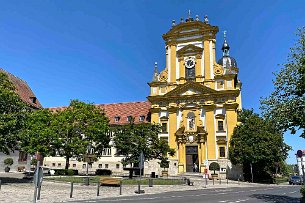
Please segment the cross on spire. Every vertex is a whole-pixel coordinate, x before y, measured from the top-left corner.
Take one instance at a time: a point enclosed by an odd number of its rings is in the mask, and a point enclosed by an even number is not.
[[[225,31],[227,30],[223,31],[224,35],[224,39],[226,42],[226,35],[227,31]]]

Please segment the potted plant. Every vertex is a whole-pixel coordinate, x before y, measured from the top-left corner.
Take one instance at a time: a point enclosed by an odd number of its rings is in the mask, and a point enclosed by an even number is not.
[[[216,174],[216,170],[219,171],[220,169],[220,165],[216,162],[212,162],[209,167],[209,171],[210,170],[214,171],[212,175],[212,178],[218,177],[218,174]]]
[[[10,170],[10,166],[14,164],[12,163],[14,163],[12,158],[6,158],[4,161],[5,166],[6,164],[5,171],[5,172],[9,172]]]
[[[167,157],[163,157],[161,160],[160,165],[161,168],[163,168],[162,172],[162,176],[165,177],[165,176],[168,177],[168,174],[169,162]]]

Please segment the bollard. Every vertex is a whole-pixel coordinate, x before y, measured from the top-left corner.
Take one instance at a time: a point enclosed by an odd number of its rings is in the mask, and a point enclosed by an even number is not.
[[[213,186],[214,184],[214,176],[213,178]]]
[[[219,182],[221,186],[221,178],[219,178]]]
[[[73,196],[73,182],[71,182],[71,187],[70,194],[70,198],[74,197]]]
[[[228,183],[228,177],[227,179],[227,185]]]
[[[0,189],[1,191],[1,186],[2,182],[0,179]]]
[[[141,194],[140,183],[140,181],[138,181],[138,194]]]
[[[238,180],[238,186],[240,184],[239,181],[239,177]]]
[[[122,181],[120,181],[120,191],[119,192],[121,196],[122,194]]]
[[[206,183],[206,187],[208,185],[208,181],[207,180],[209,179],[205,178]]]
[[[100,194],[100,185],[101,184],[97,183],[97,196],[101,195]]]
[[[149,181],[149,187],[153,187],[153,179],[150,178]]]

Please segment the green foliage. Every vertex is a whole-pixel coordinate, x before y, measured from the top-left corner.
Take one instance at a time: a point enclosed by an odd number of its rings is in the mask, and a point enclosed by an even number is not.
[[[13,165],[14,162],[12,158],[7,158],[4,160],[4,164],[8,166],[9,166]]]
[[[135,124],[132,121],[129,125],[119,126],[114,129],[113,128],[115,136],[113,137],[114,145],[117,149],[117,153],[126,157],[122,159],[123,165],[134,164],[138,164],[139,162],[140,153],[143,152],[145,160],[158,159],[164,159],[168,155],[172,156],[175,154],[175,150],[170,148],[167,143],[167,142],[158,138],[158,135],[161,131],[161,126],[156,124],[144,123],[139,124]]]
[[[19,136],[18,136],[20,131],[23,127],[24,123],[24,119],[26,116],[26,112],[29,110],[25,104],[21,100],[19,96],[15,91],[14,85],[10,81],[7,75],[1,72],[0,73],[0,152],[7,154],[16,149],[16,146],[18,146]]]
[[[55,171],[55,175],[61,176],[59,175],[65,175],[69,176],[78,175],[78,171],[77,170],[69,169],[51,169]]]
[[[37,166],[37,159],[33,158],[30,163],[30,165],[35,166]]]
[[[164,168],[169,168],[169,162],[167,157],[163,157],[161,158],[160,167],[166,169]]]
[[[280,128],[284,130],[291,130],[292,135],[299,129],[303,131],[301,137],[305,138],[305,27],[298,29],[297,35],[299,38],[297,42],[294,47],[290,49],[290,54],[289,52],[287,63],[282,65],[284,66],[279,72],[275,74],[276,78],[274,82],[274,90],[269,97],[262,100],[262,108],[264,117],[275,120],[277,125]]]
[[[246,180],[251,180],[251,172],[250,165],[252,164],[253,173],[255,181],[261,181],[265,179],[270,179],[275,172],[276,167],[286,159],[288,155],[288,151],[292,148],[284,143],[283,138],[282,132],[276,129],[275,125],[270,121],[262,119],[258,114],[253,113],[253,110],[244,110],[238,114],[238,119],[241,124],[234,128],[232,137],[230,141],[229,154],[229,158],[234,165],[239,164],[243,166],[244,176]]]
[[[305,197],[305,186],[304,185],[300,188],[300,192],[302,195],[302,197]]]
[[[69,106],[63,110],[52,112],[46,109],[38,111],[32,113],[27,120],[26,130],[23,133],[23,139],[22,150],[32,154],[38,151],[44,156],[51,156],[56,154],[66,158],[66,170],[69,166],[69,158],[74,157],[80,160],[82,159],[84,154],[86,154],[88,145],[90,144],[94,153],[97,157],[101,156],[104,148],[109,146],[110,138],[108,131],[108,126],[109,120],[103,111],[94,105],[85,103],[77,100],[72,100]]]
[[[220,169],[220,165],[216,162],[212,162],[209,166],[209,170],[213,170],[214,172],[214,174],[216,174],[216,170],[219,171]]]

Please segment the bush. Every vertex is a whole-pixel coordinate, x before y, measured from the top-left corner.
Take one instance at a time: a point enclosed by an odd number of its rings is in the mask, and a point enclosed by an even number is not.
[[[95,173],[97,175],[101,175],[110,176],[112,173],[112,171],[108,169],[97,169]]]
[[[303,185],[300,190],[300,192],[302,195],[302,197],[305,197],[305,186]]]
[[[32,165],[36,167],[37,163],[37,159],[33,158],[30,163],[30,165]]]
[[[78,170],[68,169],[52,169],[55,171],[55,175],[60,175],[58,176],[63,175],[67,175],[69,176],[78,175]]]
[[[4,164],[8,166],[14,165],[12,164],[14,163],[12,158],[7,158],[4,160]]]

